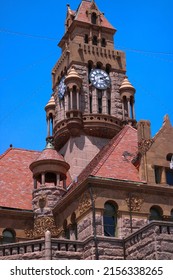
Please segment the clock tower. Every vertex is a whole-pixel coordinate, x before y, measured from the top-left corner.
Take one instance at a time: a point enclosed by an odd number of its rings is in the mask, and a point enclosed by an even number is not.
[[[76,11],[72,10],[68,4],[65,25],[65,33],[58,45],[63,50],[60,58],[55,65],[52,71],[53,89],[53,93],[51,99],[51,112],[49,115],[50,107],[50,100],[46,107],[49,136],[53,136],[55,147],[59,153],[63,155],[65,159],[70,165],[70,175],[74,180],[99,151],[112,138],[122,129],[125,124],[136,125],[134,106],[134,98],[135,90],[126,76],[126,68],[125,53],[114,48],[114,37],[116,30],[108,21],[102,12],[99,11],[95,1],[83,0],[79,5]],[[50,135],[50,123],[52,123],[52,135]]]

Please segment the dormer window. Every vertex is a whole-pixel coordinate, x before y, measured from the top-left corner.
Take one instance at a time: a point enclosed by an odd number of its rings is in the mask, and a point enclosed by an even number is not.
[[[91,16],[91,23],[93,24],[97,24],[97,15],[94,11]]]

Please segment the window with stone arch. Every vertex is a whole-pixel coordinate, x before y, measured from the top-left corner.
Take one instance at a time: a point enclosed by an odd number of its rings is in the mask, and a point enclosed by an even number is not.
[[[8,228],[4,230],[2,234],[2,242],[3,244],[14,243],[16,240],[16,234],[14,230],[12,229],[8,229]]]
[[[103,223],[104,225],[104,236],[115,237],[117,233],[117,219],[118,205],[115,203],[111,201],[107,201],[104,205]]]
[[[162,220],[163,215],[163,211],[161,207],[156,205],[157,206],[152,206],[150,209],[150,214],[149,218],[150,222],[152,220]]]
[[[74,211],[71,216],[71,230],[70,239],[75,240],[79,239],[78,238],[77,231],[77,226],[76,215]]]
[[[93,24],[97,24],[97,15],[94,11],[91,15],[91,23]]]
[[[67,220],[65,220],[63,224],[64,236],[65,237],[63,238],[70,239],[70,233],[69,228],[67,224]]]

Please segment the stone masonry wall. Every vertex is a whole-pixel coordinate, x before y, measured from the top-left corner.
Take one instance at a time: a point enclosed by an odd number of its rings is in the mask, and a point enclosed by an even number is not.
[[[125,240],[126,259],[137,260],[173,260],[173,224],[171,223],[157,222],[153,222],[130,236]]]

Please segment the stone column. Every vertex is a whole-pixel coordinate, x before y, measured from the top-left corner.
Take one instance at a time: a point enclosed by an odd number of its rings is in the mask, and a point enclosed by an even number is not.
[[[95,88],[93,92],[92,108],[92,112],[95,114],[99,113],[98,112],[98,103],[97,92]]]
[[[50,260],[52,259],[51,252],[51,232],[47,230],[45,233],[45,260]]]
[[[166,176],[166,172],[165,167],[162,167],[161,180],[161,184],[167,184]]]
[[[104,114],[108,114],[108,110],[107,97],[107,92],[105,91],[103,91],[102,100],[102,113]]]
[[[57,174],[56,177],[56,186],[59,186],[60,184],[60,174]]]
[[[79,90],[78,88],[76,93],[77,95],[77,110],[80,110],[80,101]]]
[[[135,109],[134,105],[135,101],[133,99],[132,108],[132,118],[135,119]]]
[[[44,185],[45,185],[45,173],[42,173],[41,176],[41,184]]]

